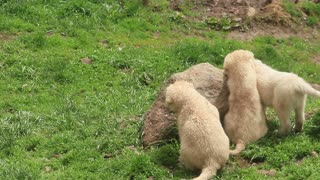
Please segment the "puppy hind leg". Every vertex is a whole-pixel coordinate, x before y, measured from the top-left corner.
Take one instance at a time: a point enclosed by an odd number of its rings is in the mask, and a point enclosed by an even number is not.
[[[305,105],[306,97],[305,95],[300,98],[302,99],[299,99],[298,103],[295,109],[295,124],[294,131],[297,132],[301,132],[303,128],[303,126],[305,119],[305,113],[304,115]]]
[[[210,166],[203,168],[201,173],[199,177],[192,179],[195,180],[207,180],[211,178],[216,175],[217,170],[220,166],[210,165],[212,166]]]

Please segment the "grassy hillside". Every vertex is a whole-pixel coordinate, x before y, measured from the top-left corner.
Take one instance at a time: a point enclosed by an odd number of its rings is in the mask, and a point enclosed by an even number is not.
[[[0,3],[0,164],[0,179],[183,179],[192,178],[198,174],[181,168],[177,162],[179,145],[175,139],[143,151],[140,141],[140,132],[143,122],[143,114],[149,108],[166,79],[173,73],[182,71],[197,63],[208,62],[221,68],[224,56],[233,50],[241,48],[253,51],[256,57],[278,70],[294,72],[310,82],[320,83],[320,65],[315,63],[320,54],[320,39],[301,39],[297,38],[277,39],[271,36],[257,37],[252,40],[244,41],[230,40],[225,38],[228,32],[221,32],[210,29],[210,25],[198,19],[199,14],[194,10],[192,3],[185,3],[181,12],[169,9],[169,1],[164,0],[152,1],[148,7],[144,7],[140,1],[90,0],[75,0],[65,1],[43,0],[9,1],[3,0]],[[316,157],[320,150],[320,101],[309,97],[306,109],[309,116],[303,133],[292,134],[287,137],[279,137],[273,132],[279,124],[274,113],[270,111],[270,132],[266,137],[251,145],[238,157],[230,159],[227,166],[219,174],[217,179],[267,179],[271,177],[279,179],[317,179],[320,175],[320,159]],[[319,19],[320,5],[310,4],[312,26]],[[273,176],[263,175],[271,169],[277,173]],[[82,63],[83,58],[89,58],[92,64]]]

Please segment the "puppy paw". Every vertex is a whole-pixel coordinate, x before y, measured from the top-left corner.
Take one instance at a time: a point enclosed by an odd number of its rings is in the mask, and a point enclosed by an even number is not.
[[[302,127],[300,128],[295,127],[294,130],[295,133],[298,133],[303,132],[303,128]]]
[[[294,132],[297,133],[302,132],[303,131],[303,127],[302,124],[296,124],[294,127]]]
[[[277,134],[280,136],[286,136],[290,134],[291,130],[289,129],[279,129]]]

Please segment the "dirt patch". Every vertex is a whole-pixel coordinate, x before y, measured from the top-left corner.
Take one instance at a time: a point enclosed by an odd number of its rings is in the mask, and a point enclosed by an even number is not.
[[[320,65],[320,54],[316,54],[318,55],[313,56],[311,59],[312,62],[316,64]]]
[[[8,41],[13,39],[14,37],[14,35],[2,32],[0,32],[0,41]]]
[[[268,176],[274,177],[276,174],[276,170],[272,169],[270,170],[258,170],[258,173]]]
[[[313,117],[315,114],[319,112],[320,108],[317,108],[313,109],[311,111],[305,112],[305,119],[309,119]]]
[[[210,28],[217,30],[221,30],[230,31],[226,38],[230,39],[245,40],[250,40],[258,36],[273,36],[277,38],[283,38],[296,37],[309,40],[312,39],[319,38],[318,28],[312,28],[304,25],[307,18],[305,14],[298,23],[283,7],[281,0],[193,0],[194,10],[201,14],[199,20],[207,23]],[[184,3],[182,0],[171,0],[171,8],[178,11],[182,11]],[[294,0],[288,0],[292,3],[297,3],[300,1]]]
[[[293,29],[289,27],[281,26],[270,24],[266,24],[260,23],[262,24],[257,24],[249,29],[249,30],[243,32],[235,30],[228,33],[227,38],[228,39],[247,40],[251,40],[258,36],[272,36],[276,38],[282,38],[297,37],[303,39],[309,40],[319,38],[320,36],[320,35],[317,29],[307,28],[299,28]],[[320,65],[320,56],[318,56],[318,61],[317,61]]]
[[[203,8],[202,11],[204,8],[204,17],[227,17],[225,16],[235,17],[246,18],[249,14],[249,16],[260,12],[264,6],[265,6],[271,2],[270,0],[194,0],[195,7],[199,9]],[[174,0],[173,3],[175,9],[179,10],[179,4],[183,1],[179,0]]]
[[[283,10],[280,0],[193,0],[192,3],[195,10],[202,13],[202,18],[207,18],[214,17],[218,18],[229,17],[235,17],[245,19],[248,17],[252,17],[256,15],[262,14],[266,14],[278,17],[284,17],[289,15]],[[178,11],[182,10],[184,5],[185,5],[184,1],[180,0],[171,0],[171,8]]]

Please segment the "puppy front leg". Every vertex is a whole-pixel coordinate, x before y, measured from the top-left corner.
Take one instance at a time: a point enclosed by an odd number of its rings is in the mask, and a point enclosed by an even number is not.
[[[285,106],[280,107],[282,106],[278,107],[275,107],[275,110],[277,114],[280,121],[280,123],[279,134],[283,136],[283,135],[287,135],[289,134],[291,130],[290,117],[290,110]]]

